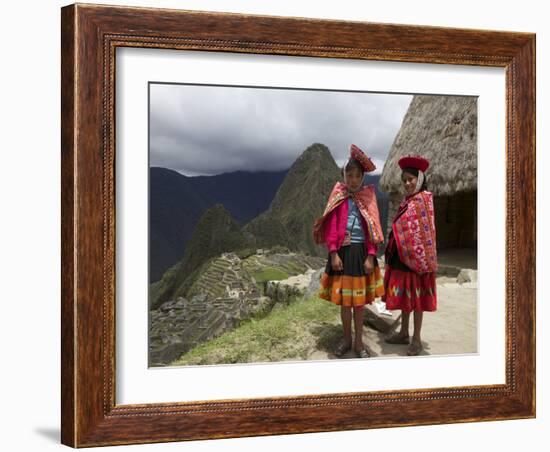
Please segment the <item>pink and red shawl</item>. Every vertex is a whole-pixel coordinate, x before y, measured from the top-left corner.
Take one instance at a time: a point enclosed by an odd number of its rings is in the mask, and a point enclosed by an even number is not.
[[[333,188],[322,216],[315,221],[313,232],[315,243],[320,244],[325,243],[325,221],[330,213],[339,205],[349,197],[351,197],[366,222],[370,241],[375,245],[383,242],[384,240],[380,223],[379,214],[376,198],[375,190],[373,185],[364,186],[358,192],[352,193],[348,192],[347,184],[338,181]]]
[[[433,197],[432,193],[425,191],[421,191],[404,200],[400,205],[392,226],[394,236],[400,260],[412,270],[419,274],[437,271],[436,237],[434,216]]]

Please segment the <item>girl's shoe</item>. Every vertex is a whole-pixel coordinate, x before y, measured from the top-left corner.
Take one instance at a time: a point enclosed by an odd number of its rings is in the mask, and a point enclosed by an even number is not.
[[[413,341],[409,347],[407,353],[408,356],[416,356],[420,354],[420,353],[423,349],[421,342],[419,342]]]
[[[337,357],[341,357],[346,354],[350,349],[351,351],[351,343],[349,344],[344,343],[346,342],[341,342],[336,348],[334,351],[334,355]]]
[[[371,356],[368,351],[368,350],[364,348],[362,349],[357,351],[357,349],[355,352],[357,357],[360,358],[368,358]]]

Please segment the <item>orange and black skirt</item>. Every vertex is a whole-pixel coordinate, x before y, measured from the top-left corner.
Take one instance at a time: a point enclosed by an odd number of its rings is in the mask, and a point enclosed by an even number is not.
[[[325,270],[321,278],[320,290],[318,296],[335,304],[352,307],[356,307],[372,303],[376,297],[381,297],[384,293],[383,280],[377,259],[374,255],[374,271],[369,275],[365,274],[364,265],[366,256],[364,243],[351,243],[350,245],[342,247],[337,251],[343,264],[343,271],[336,271],[332,269],[330,253],[329,255]]]

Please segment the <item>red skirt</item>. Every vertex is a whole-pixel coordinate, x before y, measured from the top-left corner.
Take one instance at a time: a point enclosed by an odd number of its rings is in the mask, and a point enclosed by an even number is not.
[[[384,294],[381,299],[386,303],[387,310],[402,310],[406,312],[417,311],[435,311],[437,307],[436,284],[436,273],[432,272],[420,275],[414,272],[403,271],[394,269],[386,263],[384,278]]]

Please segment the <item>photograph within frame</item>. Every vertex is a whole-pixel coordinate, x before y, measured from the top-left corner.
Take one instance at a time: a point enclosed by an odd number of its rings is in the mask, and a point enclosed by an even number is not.
[[[421,355],[477,353],[477,96],[421,95],[334,90],[163,83],[149,82],[149,272],[150,277],[149,366],[202,365],[335,359],[342,330],[338,297],[319,303],[320,282],[327,263],[327,247],[313,243],[312,227],[336,181],[342,181],[342,170],[349,157],[349,136],[364,147],[376,167],[365,174],[364,185],[375,187],[378,211],[376,219],[386,237],[374,251],[378,288],[354,300],[363,306],[365,329],[354,324],[354,329],[362,329],[367,357],[407,356],[414,347],[388,343],[400,328],[401,314],[387,310],[381,296],[385,286],[399,292],[399,286],[383,282],[384,254],[392,219],[404,195],[397,180],[397,158],[410,154],[429,156],[432,163],[427,179],[435,181],[435,222],[438,240],[437,296],[406,298],[420,309],[437,310],[438,298],[440,311],[424,328],[425,336],[434,340],[422,343]],[[349,349],[342,357],[355,358],[358,352]],[[362,284],[367,275],[354,278]],[[387,180],[382,189],[380,178]]]

